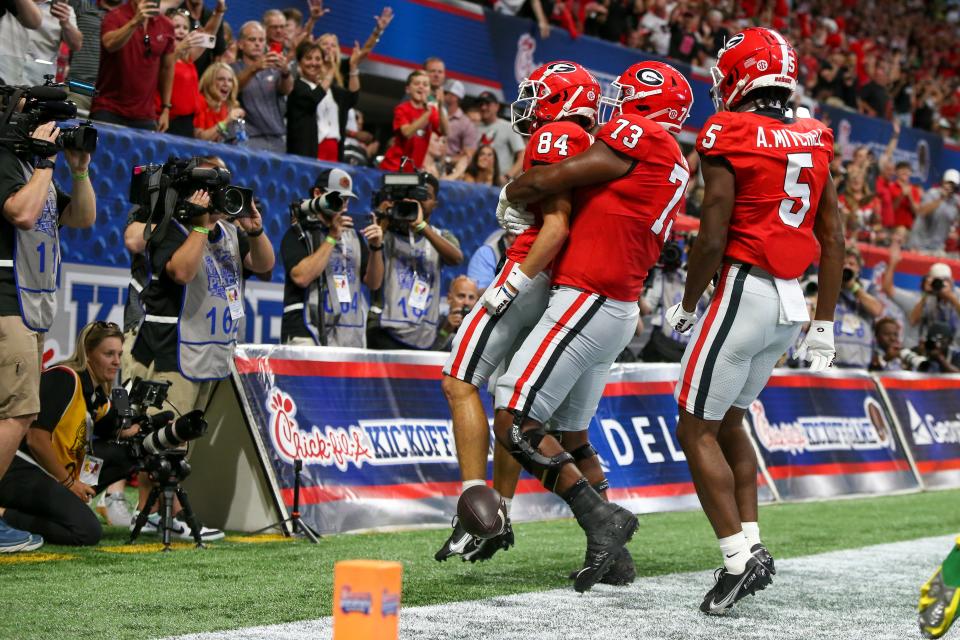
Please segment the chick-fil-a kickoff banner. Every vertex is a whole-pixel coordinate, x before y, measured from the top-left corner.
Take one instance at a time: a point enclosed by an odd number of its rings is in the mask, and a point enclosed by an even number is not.
[[[939,488],[960,486],[960,375],[927,376],[913,373],[891,373],[878,378],[889,400],[890,406],[898,422],[905,441],[912,454],[918,471],[922,477],[925,486]]]
[[[460,488],[455,442],[447,404],[439,385],[444,354],[428,352],[376,352],[348,349],[272,346],[240,346],[235,356],[237,386],[245,396],[251,433],[260,440],[286,506],[292,505],[295,459],[303,461],[301,507],[304,520],[323,533],[383,527],[450,523]],[[788,374],[783,385],[775,375],[771,388],[749,412],[764,460],[773,463],[777,485],[793,477],[842,478],[844,482],[829,484],[829,495],[903,488],[912,477],[892,431],[875,427],[870,412],[877,394],[869,389],[870,377],[857,376],[829,379],[836,387],[818,387],[818,377],[806,385],[794,384],[798,376]],[[677,406],[672,393],[679,369],[676,365],[632,364],[615,366],[589,432],[611,486],[611,498],[638,512],[665,511],[698,505],[685,458],[676,436]],[[519,483],[512,516],[517,520],[569,517],[567,506],[524,473]],[[761,475],[761,500],[774,498]],[[807,497],[785,485],[785,497]],[[485,408],[491,412],[490,396],[482,392]]]

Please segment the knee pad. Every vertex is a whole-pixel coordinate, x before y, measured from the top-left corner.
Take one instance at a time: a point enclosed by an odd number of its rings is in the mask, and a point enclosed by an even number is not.
[[[520,425],[515,422],[511,427],[509,452],[521,465],[528,472],[541,480],[544,487],[554,493],[563,465],[574,463],[574,458],[565,451],[553,456],[544,455],[539,449],[540,443],[546,434],[543,428],[521,431]]]

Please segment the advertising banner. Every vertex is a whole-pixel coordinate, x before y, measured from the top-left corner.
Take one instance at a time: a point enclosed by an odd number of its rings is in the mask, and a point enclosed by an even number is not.
[[[449,523],[461,485],[449,410],[439,385],[444,354],[425,352],[365,352],[360,350],[299,347],[239,346],[236,356],[237,383],[248,404],[253,434],[260,439],[285,504],[292,505],[294,459],[303,460],[301,510],[306,521],[323,533],[376,527]],[[661,511],[698,506],[684,456],[675,437],[677,410],[671,393],[677,376],[677,365],[628,365],[615,367],[597,415],[590,427],[590,435],[611,485],[611,498],[638,512]],[[570,516],[568,508],[559,498],[544,491],[537,481],[525,474],[521,477],[512,515],[517,521]],[[483,392],[485,407],[490,415],[490,398]],[[761,498],[768,501],[772,496],[764,487]]]
[[[960,486],[960,375],[932,377],[911,373],[898,373],[879,376],[879,381],[889,400],[890,406],[899,424],[903,436],[926,487],[946,488]]]
[[[879,494],[919,487],[873,379],[864,372],[850,371],[814,375],[782,370],[773,376],[757,400],[748,409],[747,418],[768,472],[783,500],[834,497],[847,494]]]

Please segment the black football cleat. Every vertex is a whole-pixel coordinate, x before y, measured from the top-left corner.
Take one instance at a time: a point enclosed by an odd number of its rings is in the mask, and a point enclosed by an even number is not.
[[[616,586],[624,586],[632,583],[636,577],[636,569],[632,556],[627,548],[623,547],[610,565],[607,571],[598,583]],[[579,570],[576,570],[569,573],[568,579],[575,580]]]
[[[505,523],[504,528],[499,534],[487,539],[478,539],[476,545],[462,553],[462,560],[474,563],[478,561],[486,561],[492,558],[497,552],[501,550],[505,551],[514,546],[515,540],[510,519],[508,517]]]
[[[632,537],[638,526],[638,520],[631,512],[613,503],[602,502],[583,516],[578,515],[577,519],[587,536],[587,548],[584,566],[574,576],[574,587],[577,592],[583,593],[605,577],[610,567],[618,557],[625,545]]]
[[[715,572],[716,583],[712,589],[708,591],[700,607],[701,612],[712,615],[719,615],[724,613],[738,601],[744,597],[763,589],[772,582],[771,576],[763,564],[755,557],[750,557],[747,561],[744,572],[740,574],[730,574],[727,569],[722,567]]]
[[[454,516],[451,524],[453,531],[440,549],[434,555],[436,561],[444,561],[451,556],[460,555],[474,551],[480,541],[462,527],[457,516]]]
[[[771,576],[776,575],[776,571],[774,559],[764,545],[759,543],[751,546],[751,554],[760,561],[770,574]]]

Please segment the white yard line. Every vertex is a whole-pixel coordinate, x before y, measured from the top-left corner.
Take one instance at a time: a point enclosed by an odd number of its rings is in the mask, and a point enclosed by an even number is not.
[[[639,579],[632,586],[619,588],[600,585],[581,597],[572,588],[504,596],[474,601],[400,609],[401,638],[413,640],[545,640],[587,638],[591,640],[678,640],[720,638],[727,640],[855,640],[901,640],[919,637],[915,609],[919,587],[934,571],[953,544],[953,535],[902,542],[777,561],[778,573],[771,588],[743,600],[725,617],[707,617],[698,611],[700,600],[713,583],[712,572],[682,573]],[[178,640],[295,640],[332,637],[332,618],[183,636]]]

